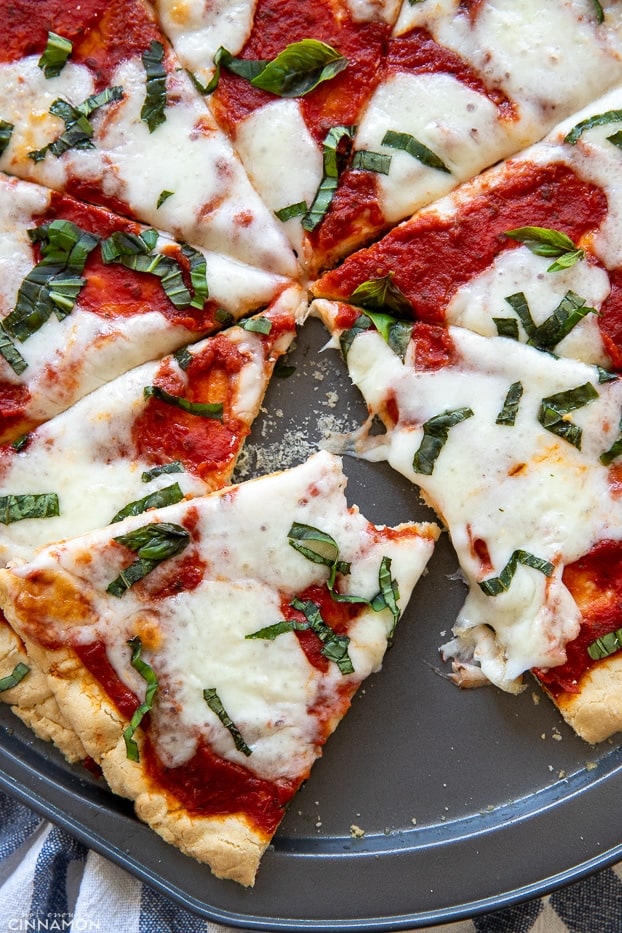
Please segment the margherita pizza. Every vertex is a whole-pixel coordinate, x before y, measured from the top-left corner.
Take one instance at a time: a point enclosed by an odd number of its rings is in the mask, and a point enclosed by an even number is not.
[[[621,0],[239,0],[80,0],[0,0],[0,611],[0,694],[40,738],[53,740],[69,760],[94,759],[113,791],[133,799],[138,815],[179,849],[207,863],[216,875],[249,884],[288,804],[364,679],[377,668],[440,533],[436,523],[373,525],[346,499],[339,452],[385,461],[413,482],[450,536],[468,591],[448,642],[439,647],[448,677],[464,687],[490,683],[516,694],[530,671],[580,737],[594,743],[622,730],[622,26]],[[277,460],[265,476],[233,484],[232,471],[278,361],[306,323],[309,306],[325,324],[369,410],[369,421],[288,469]]]

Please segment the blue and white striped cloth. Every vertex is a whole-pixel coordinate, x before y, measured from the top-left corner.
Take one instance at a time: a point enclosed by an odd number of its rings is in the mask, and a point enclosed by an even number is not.
[[[225,933],[231,929],[197,917],[72,838],[69,834],[39,817],[0,792],[0,933],[47,931],[114,933]],[[622,933],[622,867],[615,866],[541,899],[504,909],[482,917],[427,928],[429,933],[587,933]]]

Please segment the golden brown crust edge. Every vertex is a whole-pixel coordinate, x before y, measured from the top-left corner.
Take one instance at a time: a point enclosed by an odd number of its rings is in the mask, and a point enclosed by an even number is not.
[[[599,662],[587,671],[580,681],[579,692],[575,694],[565,693],[557,697],[549,695],[561,713],[564,719],[578,735],[588,743],[593,744],[606,740],[616,733],[622,731],[622,655],[616,655]]]

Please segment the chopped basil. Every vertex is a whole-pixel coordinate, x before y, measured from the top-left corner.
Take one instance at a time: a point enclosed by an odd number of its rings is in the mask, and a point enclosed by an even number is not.
[[[446,411],[432,418],[423,424],[423,439],[413,458],[413,468],[414,472],[432,476],[436,461],[448,439],[450,429],[474,415],[472,409],[464,407],[459,409]]]
[[[612,144],[621,149],[622,149],[622,131],[617,131],[617,132],[607,137],[607,141],[611,142]]]
[[[27,446],[29,442],[31,437],[30,433],[25,433],[19,437],[14,440],[11,444],[12,449],[18,452],[22,450]]]
[[[413,136],[407,133],[388,130],[385,135],[382,141],[382,145],[407,152],[411,156],[426,166],[446,173],[451,174],[451,171],[440,158],[440,157]]]
[[[515,382],[510,387],[506,395],[503,406],[496,419],[496,423],[500,425],[510,426],[514,426],[518,410],[519,404],[523,394],[523,387],[521,382]]]
[[[304,39],[286,46],[272,61],[260,60],[248,60],[236,58],[227,50],[220,46],[213,60],[218,67],[222,66],[239,76],[249,81],[253,86],[283,97],[291,98],[304,96],[324,81],[331,79],[347,67],[348,60],[330,45],[315,39]]]
[[[56,220],[28,231],[30,239],[41,244],[42,258],[27,275],[19,288],[15,307],[2,322],[3,329],[11,337],[23,342],[41,328],[54,312],[59,321],[69,314],[85,281],[81,276],[88,257],[99,241],[97,237],[83,231],[69,220]]]
[[[60,514],[58,494],[54,493],[43,493],[39,494],[12,494],[0,496],[0,523],[6,525],[22,520],[55,517]]]
[[[479,586],[486,595],[496,596],[509,589],[519,564],[524,565],[542,572],[546,577],[550,577],[554,571],[553,564],[522,549],[516,549],[499,575],[479,582]]]
[[[201,310],[209,296],[209,289],[207,279],[207,265],[205,256],[199,251],[187,244],[182,244],[182,252],[189,264],[191,284],[194,293],[191,301],[190,306]]]
[[[604,21],[605,17],[603,8],[599,0],[592,0],[595,10],[595,14],[597,22],[601,25]]]
[[[233,739],[236,749],[248,757],[252,754],[252,750],[247,744],[241,735],[240,731],[226,711],[221,701],[215,688],[205,688],[203,691],[203,696],[208,706],[216,715],[222,724],[230,733]]]
[[[119,574],[107,587],[107,592],[120,598],[132,585],[145,577],[162,561],[178,555],[187,547],[190,541],[190,536],[187,530],[177,524],[161,522],[148,524],[113,539],[137,554],[138,559]]]
[[[610,449],[600,455],[599,460],[604,466],[608,466],[622,454],[622,419],[619,426],[619,433],[617,438]]]
[[[369,171],[387,175],[389,174],[392,156],[368,150],[358,150],[353,154],[352,165],[353,169]]]
[[[301,631],[308,630],[309,626],[306,622],[301,622],[297,620],[281,620],[278,622],[265,627],[245,636],[246,639],[256,639],[275,640],[279,635],[295,631]]]
[[[219,74],[219,69],[217,69],[216,73],[209,83],[206,85],[202,84],[198,77],[194,73],[187,69],[184,69],[197,91],[204,96],[213,92],[217,86]]]
[[[413,322],[401,320],[392,315],[376,311],[366,310],[365,313],[371,320],[377,330],[391,349],[403,361],[412,336],[413,326]]]
[[[352,345],[357,336],[371,328],[372,324],[371,318],[367,314],[361,313],[354,322],[353,326],[343,332],[340,337],[340,348],[345,360]]]
[[[0,678],[0,693],[10,689],[18,685],[30,671],[30,667],[22,662],[18,662],[11,673],[12,674]]]
[[[0,354],[5,360],[17,375],[21,375],[27,368],[28,364],[9,337],[2,328],[2,324],[0,322]]]
[[[234,318],[231,312],[230,312],[224,308],[217,308],[214,314],[214,318],[216,322],[220,324],[224,327],[228,326],[234,322]]]
[[[597,314],[597,310],[586,305],[585,300],[573,292],[569,290],[549,317],[538,326],[534,322],[525,296],[522,292],[509,296],[505,299],[518,316],[528,337],[528,344],[542,350],[552,350],[561,342],[586,315],[592,313]]]
[[[141,478],[144,483],[151,481],[154,478],[163,474],[168,474],[181,472],[185,472],[185,468],[181,461],[177,460],[172,462],[156,466],[148,471],[143,472]]]
[[[161,192],[157,200],[156,209],[159,209],[174,193],[173,191],[164,189]]]
[[[33,150],[28,153],[29,158],[36,162],[42,161],[46,156],[48,152],[58,158],[65,152],[71,149],[77,149],[81,150],[95,148],[92,138],[94,131],[89,119],[92,114],[101,107],[111,102],[120,100],[124,95],[123,87],[114,86],[88,98],[80,104],[75,106],[60,98],[55,100],[50,107],[49,111],[52,115],[60,117],[65,122],[65,131],[56,139],[39,150]]]
[[[138,234],[117,231],[101,243],[102,260],[107,264],[115,262],[135,271],[156,275],[161,281],[162,287],[170,301],[178,308],[190,307],[195,299],[184,283],[181,267],[174,259],[161,253],[153,253],[158,237],[157,231],[150,229]]]
[[[49,30],[48,35],[46,48],[38,61],[38,67],[42,69],[46,78],[51,78],[59,75],[64,67],[68,58],[72,51],[72,45],[71,41]]]
[[[336,541],[328,534],[315,527],[300,523],[294,522],[288,533],[289,544],[307,559],[315,563],[327,566],[330,571],[329,575],[328,586],[331,592],[334,588],[336,574],[350,574],[350,564],[339,559],[339,550]]]
[[[151,133],[166,120],[165,108],[167,103],[166,88],[166,82],[167,72],[163,65],[164,53],[164,47],[159,41],[152,40],[148,49],[141,56],[146,75],[146,91],[145,100],[141,110],[141,119],[146,122]]]
[[[0,119],[0,158],[8,146],[15,125],[7,121]]]
[[[580,450],[582,438],[582,429],[568,420],[567,416],[572,412],[586,405],[598,397],[598,392],[592,384],[588,382],[569,390],[552,395],[542,399],[538,416],[538,420],[545,429],[567,441]]]
[[[308,205],[306,201],[301,201],[286,206],[276,211],[275,210],[275,215],[281,222],[285,222],[293,218],[306,215],[308,209]]]
[[[223,403],[208,403],[192,402],[182,397],[172,395],[165,390],[154,385],[144,387],[144,397],[147,399],[153,397],[163,402],[177,407],[191,414],[212,418],[222,419],[223,411]]]
[[[600,114],[594,115],[583,120],[576,124],[574,128],[566,135],[564,141],[572,145],[576,144],[583,133],[584,132],[594,127],[622,121],[622,110],[611,110]]]
[[[594,660],[600,660],[611,655],[622,648],[622,628],[599,637],[588,646],[587,651],[590,658]]]
[[[534,226],[526,226],[507,231],[504,235],[523,243],[534,254],[545,257],[557,257],[555,262],[547,268],[547,272],[553,272],[568,268],[585,258],[585,250],[576,247],[572,240],[563,232],[549,228]]]
[[[127,759],[137,762],[139,761],[139,752],[137,744],[133,737],[144,716],[151,711],[158,686],[157,678],[152,668],[141,658],[142,644],[139,637],[135,636],[127,642],[132,651],[130,662],[132,666],[146,682],[147,686],[144,700],[135,711],[128,725],[123,733],[126,749]]]
[[[351,141],[353,137],[355,128],[351,126],[337,126],[330,129],[323,141],[323,162],[324,174],[317,191],[312,205],[304,216],[302,222],[303,228],[309,232],[313,231],[323,219],[329,208],[337,188],[340,171],[339,158],[339,147],[345,141]]]
[[[187,347],[182,347],[173,354],[173,357],[182,371],[186,371],[192,362],[194,357]]]
[[[309,624],[309,628],[315,633],[322,643],[321,654],[336,664],[342,674],[346,675],[354,672],[354,667],[348,653],[349,636],[336,633],[323,618],[319,606],[312,600],[303,601],[295,597],[289,604],[295,609],[303,613]]]
[[[266,335],[270,333],[272,328],[272,324],[266,317],[256,317],[239,321],[238,325],[247,331],[259,333]]]
[[[614,381],[619,378],[618,374],[609,371],[598,365],[597,364],[596,369],[598,373],[598,380],[599,384],[604,384],[608,382]]]
[[[518,321],[513,318],[509,318],[493,317],[493,322],[496,327],[498,335],[510,339],[518,340],[519,336]]]
[[[393,617],[393,624],[388,636],[389,643],[391,642],[397,623],[400,617],[400,612],[398,603],[400,597],[398,585],[396,579],[392,578],[391,573],[392,559],[386,556],[383,556],[379,570],[379,579],[380,591],[371,601],[370,605],[373,610],[379,612],[388,607]]]
[[[177,482],[171,485],[155,491],[140,499],[129,503],[116,513],[114,517],[111,519],[111,523],[115,523],[129,516],[139,515],[152,508],[159,508],[179,502],[184,498],[184,494]]]
[[[349,303],[369,310],[390,311],[402,316],[412,317],[414,312],[409,301],[393,280],[394,272],[389,272],[385,276],[367,280],[357,286],[348,299]]]

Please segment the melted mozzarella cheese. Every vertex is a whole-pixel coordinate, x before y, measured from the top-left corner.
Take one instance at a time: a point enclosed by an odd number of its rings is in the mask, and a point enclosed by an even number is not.
[[[31,563],[13,569],[18,578],[45,567],[72,573],[95,612],[65,633],[52,605],[46,623],[60,636],[87,643],[102,638],[118,675],[139,696],[144,695],[145,683],[129,665],[128,637],[146,625],[158,629],[158,647],[143,646],[143,658],[156,670],[162,695],[151,714],[152,734],[164,764],[179,766],[193,755],[199,738],[209,742],[218,754],[244,765],[265,779],[299,778],[316,759],[323,736],[313,709],[318,707],[328,714],[333,728],[341,714],[340,693],[343,683],[355,685],[380,666],[392,622],[391,612],[363,608],[361,620],[351,628],[350,655],[356,672],[344,676],[333,662],[324,673],[309,663],[294,633],[285,633],[272,640],[245,637],[282,619],[282,602],[327,579],[327,568],[308,560],[289,545],[287,535],[294,521],[320,528],[337,540],[340,558],[352,562],[352,578],[345,577],[345,590],[371,599],[379,590],[378,571],[383,557],[392,558],[391,574],[398,582],[402,611],[430,555],[437,532],[433,526],[404,526],[400,535],[371,528],[356,509],[348,509],[344,493],[345,481],[338,458],[320,451],[299,467],[152,513],[123,521],[114,531],[123,534],[152,520],[182,523],[190,518],[206,574],[195,588],[148,603],[131,589],[120,600],[104,591],[119,569],[119,548],[110,544],[111,532],[106,529],[39,551]],[[232,737],[203,699],[205,688],[215,688],[225,708],[253,752],[248,758],[235,748]]]
[[[597,370],[576,361],[557,358],[505,338],[484,338],[458,328],[449,328],[458,360],[435,371],[417,371],[409,358],[403,364],[376,331],[357,336],[346,358],[352,379],[364,395],[371,412],[382,416],[387,399],[393,398],[400,417],[384,436],[359,439],[361,455],[387,461],[417,485],[447,525],[470,591],[454,629],[456,637],[446,651],[462,664],[478,665],[486,678],[507,690],[518,690],[520,674],[533,667],[552,667],[565,661],[565,644],[577,635],[581,613],[562,582],[562,569],[604,538],[621,539],[622,502],[611,494],[607,469],[599,461],[600,454],[610,449],[619,431],[622,391],[618,381],[599,385]],[[542,400],[589,382],[598,393],[598,398],[564,417],[583,430],[581,450],[543,427],[538,418]],[[423,439],[425,423],[444,412],[467,409],[473,414],[449,429],[431,476],[414,470],[414,456]],[[519,563],[509,589],[496,596],[485,595],[478,583],[499,575],[517,550],[523,550],[555,565],[551,576]],[[520,382],[524,390],[514,427],[495,423],[511,384]],[[328,303],[316,302],[317,310],[329,323],[334,312]],[[490,557],[491,569],[482,555],[483,549]]]

